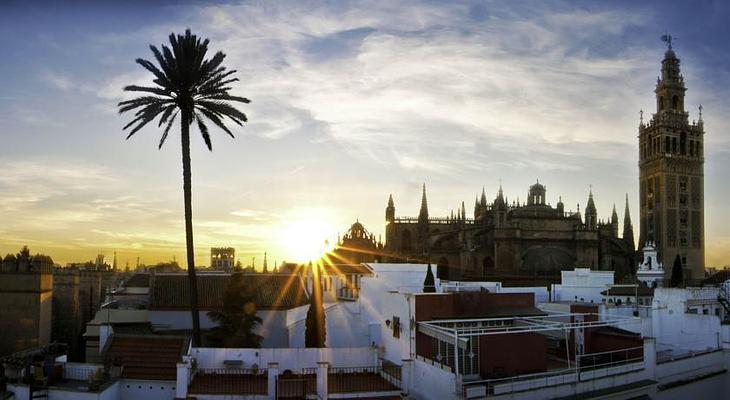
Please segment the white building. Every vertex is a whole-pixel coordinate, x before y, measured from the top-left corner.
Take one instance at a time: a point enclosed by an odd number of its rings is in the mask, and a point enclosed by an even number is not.
[[[654,242],[647,242],[643,248],[643,260],[637,269],[636,276],[638,280],[646,284],[647,287],[658,287],[663,286],[664,278],[664,273],[663,264],[658,260],[656,248]]]
[[[561,271],[561,283],[551,285],[551,290],[552,296],[551,301],[558,302],[566,301],[571,302],[589,302],[599,303],[603,301],[602,291],[614,284],[614,271],[594,271],[587,268],[576,268],[571,271]]]

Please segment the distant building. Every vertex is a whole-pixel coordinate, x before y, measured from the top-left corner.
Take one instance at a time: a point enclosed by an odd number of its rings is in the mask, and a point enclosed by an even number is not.
[[[234,268],[235,262],[235,249],[231,247],[219,248],[213,247],[210,251],[211,253],[210,268],[215,269],[221,270],[230,271]]]
[[[381,240],[376,240],[375,236],[366,230],[359,220],[352,224],[350,228],[338,242],[334,249],[327,256],[328,261],[333,264],[355,264],[375,262],[382,262],[384,246]]]
[[[445,217],[430,217],[424,184],[419,217],[396,217],[393,197],[389,198],[385,213],[386,227],[385,253],[388,262],[405,262],[412,261],[437,263],[438,276],[443,279],[456,280],[496,280],[515,285],[545,285],[559,282],[561,271],[586,266],[593,270],[615,271],[617,278],[634,273],[635,255],[631,224],[627,200],[623,236],[619,238],[619,222],[615,207],[609,220],[599,221],[592,191],[589,191],[584,217],[579,210],[567,212],[561,198],[553,208],[547,201],[545,185],[538,182],[530,186],[526,202],[508,201],[501,188],[492,202],[488,202],[484,190],[475,203],[473,217],[467,217],[464,204],[454,213]]]
[[[647,286],[650,287],[658,287],[662,286],[665,278],[665,272],[662,263],[659,261],[656,248],[653,242],[647,242],[642,249],[643,255],[643,260],[638,266],[636,274],[636,278]]]
[[[70,360],[77,361],[83,359],[83,349],[81,339],[84,321],[82,320],[81,311],[80,288],[81,282],[80,271],[77,270],[59,269],[54,270],[53,275],[52,316],[53,314],[51,338],[53,342],[65,343],[68,347],[68,356]]]
[[[641,122],[639,127],[640,213],[640,230],[639,247],[651,241],[656,244],[659,262],[670,266],[679,255],[687,279],[695,280],[704,278],[704,165],[704,128],[701,105],[697,121],[690,122],[688,113],[685,108],[685,95],[686,89],[680,69],[680,62],[670,45],[662,61],[661,75],[656,82],[656,111],[648,123]],[[664,270],[666,280],[671,273],[671,267]]]
[[[31,256],[29,250],[24,247],[19,254],[6,256],[3,260],[0,270],[0,356],[35,347],[49,345],[51,337],[53,279],[53,262],[50,257],[42,255]]]
[[[287,311],[301,307],[305,312],[310,301],[302,278],[298,275],[269,274],[246,274],[245,278],[256,290],[254,297],[257,315],[265,322],[257,328],[256,333],[263,336],[262,347],[287,347],[289,343],[287,324]],[[149,322],[159,331],[190,330],[192,326],[190,311],[189,288],[187,274],[157,274],[150,282]],[[210,329],[218,325],[208,317],[208,311],[219,311],[223,306],[224,290],[231,274],[219,274],[201,274],[197,276],[198,295],[201,329]]]

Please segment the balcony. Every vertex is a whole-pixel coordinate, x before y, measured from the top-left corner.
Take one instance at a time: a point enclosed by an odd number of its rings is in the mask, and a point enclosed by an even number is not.
[[[356,287],[342,287],[337,290],[337,295],[338,299],[343,300],[347,300],[354,301],[358,299],[359,295],[360,289]]]

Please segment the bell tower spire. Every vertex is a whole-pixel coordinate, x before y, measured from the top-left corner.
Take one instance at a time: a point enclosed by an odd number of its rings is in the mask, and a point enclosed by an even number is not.
[[[657,111],[648,123],[639,126],[639,155],[640,225],[639,248],[643,248],[648,242],[655,242],[659,261],[667,264],[679,257],[686,274],[691,280],[704,277],[704,164],[704,127],[702,122],[690,122],[685,106],[685,82],[680,70],[680,61],[672,47],[672,36],[664,35],[661,39],[668,45],[661,64],[661,72],[655,88]],[[671,268],[664,272],[670,274]]]

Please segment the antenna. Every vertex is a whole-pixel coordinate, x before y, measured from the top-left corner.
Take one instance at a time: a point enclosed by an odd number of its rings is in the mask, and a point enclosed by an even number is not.
[[[660,39],[667,44],[669,50],[673,49],[672,48],[672,42],[674,38],[670,35],[669,34],[665,34],[661,36]]]

